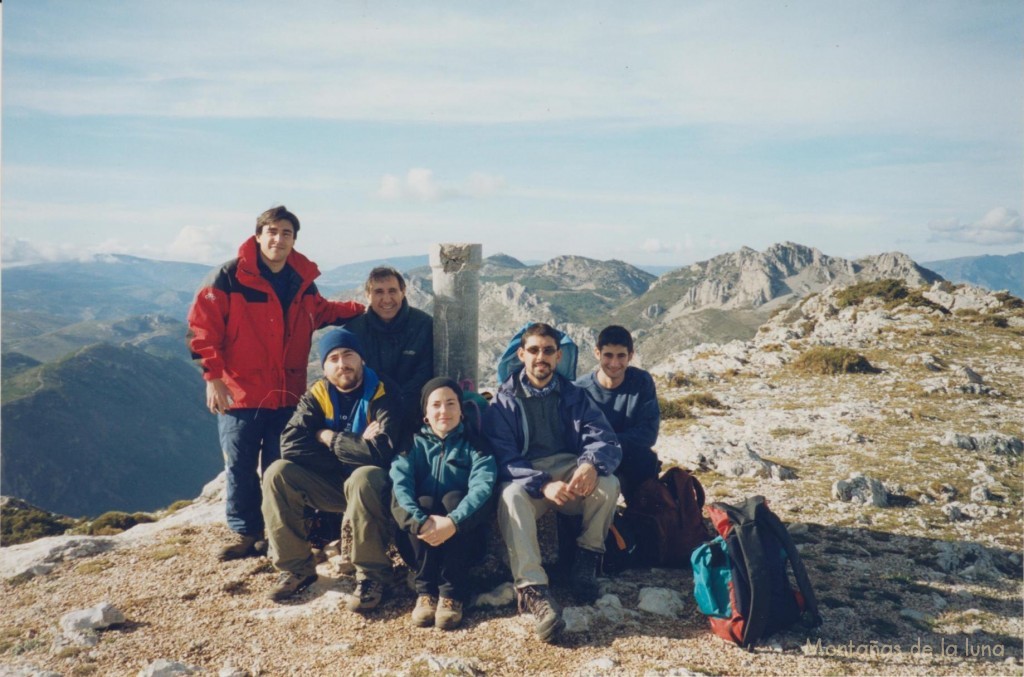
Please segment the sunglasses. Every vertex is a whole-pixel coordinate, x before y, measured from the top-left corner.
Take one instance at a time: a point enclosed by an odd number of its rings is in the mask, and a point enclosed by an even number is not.
[[[542,348],[537,346],[530,346],[524,350],[531,355],[536,355],[543,352],[543,355],[548,356],[554,355],[557,351],[557,348],[550,346],[546,346]]]

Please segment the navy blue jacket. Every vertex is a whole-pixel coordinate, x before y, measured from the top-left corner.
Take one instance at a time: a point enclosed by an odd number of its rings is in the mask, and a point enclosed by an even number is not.
[[[483,431],[491,445],[498,465],[499,480],[522,483],[530,495],[537,498],[542,497],[542,487],[553,479],[548,474],[534,469],[524,456],[529,444],[524,431],[522,407],[515,394],[516,381],[520,376],[521,368],[502,383],[492,403],[484,410]],[[559,411],[563,427],[563,438],[567,445],[566,452],[577,454],[580,463],[591,463],[600,475],[608,476],[615,472],[622,458],[622,451],[615,434],[600,410],[583,391],[557,372],[554,377],[559,380]]]
[[[599,384],[594,371],[576,380],[575,384],[586,392],[602,411],[615,432],[625,455],[640,454],[651,451],[657,441],[660,424],[660,413],[654,381],[648,372],[633,366],[628,366],[623,381],[617,388],[609,390]]]

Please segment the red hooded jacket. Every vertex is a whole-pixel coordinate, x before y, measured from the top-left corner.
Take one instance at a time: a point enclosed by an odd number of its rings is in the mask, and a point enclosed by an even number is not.
[[[201,365],[205,381],[222,378],[233,399],[232,408],[277,408],[295,406],[307,388],[307,368],[313,332],[326,325],[341,324],[365,311],[360,303],[327,301],[318,291],[313,281],[321,274],[316,264],[293,249],[286,261],[302,280],[284,318],[280,302],[269,281],[260,275],[258,243],[252,236],[239,247],[238,256],[210,274],[201,285],[188,316],[188,344],[194,360]]]

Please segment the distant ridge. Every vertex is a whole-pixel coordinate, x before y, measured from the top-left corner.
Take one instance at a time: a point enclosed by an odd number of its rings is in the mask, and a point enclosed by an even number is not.
[[[922,263],[923,266],[935,271],[951,282],[973,284],[995,291],[1006,290],[1018,297],[1024,296],[1024,251],[1013,254],[1005,255],[987,255],[956,258]]]
[[[423,255],[385,258],[346,264],[322,272],[316,282],[323,290],[330,291],[336,288],[362,288],[370,271],[377,266],[389,265],[404,273],[408,270],[428,265],[428,255]]]

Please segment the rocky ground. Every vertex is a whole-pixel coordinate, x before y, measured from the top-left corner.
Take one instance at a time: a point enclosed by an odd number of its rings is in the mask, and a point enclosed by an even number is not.
[[[515,615],[506,583],[470,612],[462,629],[448,633],[408,625],[414,598],[399,585],[382,609],[365,617],[346,612],[341,601],[354,582],[325,563],[320,581],[293,604],[275,605],[264,599],[276,576],[263,558],[220,564],[210,555],[226,534],[216,487],[185,510],[113,537],[60,537],[0,550],[4,612],[0,620],[0,674],[173,674],[174,662],[206,674],[658,674],[1023,674],[1021,437],[1024,432],[1024,312],[1010,299],[978,290],[937,285],[902,306],[869,299],[843,308],[832,289],[775,316],[751,342],[698,346],[659,366],[663,396],[689,408],[689,417],[665,420],[658,453],[667,461],[696,469],[712,500],[733,501],[762,493],[788,525],[801,550],[822,607],[824,625],[811,631],[794,629],[747,653],[712,636],[693,602],[688,571],[636,570],[603,581],[604,598],[592,607],[568,609],[569,630],[560,646],[543,645],[533,638],[529,619]],[[842,346],[858,351],[874,368],[870,373],[812,374],[797,367],[800,357],[816,346]],[[108,629],[84,631],[65,615],[107,602]]]

